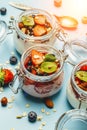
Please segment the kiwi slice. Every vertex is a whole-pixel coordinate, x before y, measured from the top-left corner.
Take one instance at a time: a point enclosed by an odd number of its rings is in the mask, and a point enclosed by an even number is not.
[[[26,20],[27,18],[27,16],[22,16],[21,18],[22,22]]]
[[[35,22],[34,24],[34,18],[31,16],[22,16],[22,21],[25,26],[34,26]]]
[[[87,71],[77,71],[76,73],[76,77],[77,77],[81,80],[87,82]]]
[[[43,62],[41,65],[41,71],[45,72],[46,73],[52,73],[56,71],[57,69],[57,64],[54,62]]]
[[[50,61],[54,62],[56,59],[55,55],[53,54],[46,54],[45,57],[44,61],[45,60],[46,61]]]

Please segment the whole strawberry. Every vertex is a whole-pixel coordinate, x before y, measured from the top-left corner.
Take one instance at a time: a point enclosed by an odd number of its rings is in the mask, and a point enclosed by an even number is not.
[[[0,69],[0,85],[2,86],[7,84],[13,80],[14,76],[12,72],[8,69],[5,68],[3,69],[4,68]]]

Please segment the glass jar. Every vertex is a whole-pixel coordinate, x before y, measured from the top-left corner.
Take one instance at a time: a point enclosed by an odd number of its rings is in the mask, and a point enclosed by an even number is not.
[[[0,44],[3,42],[7,35],[8,29],[7,25],[4,21],[0,20]]]
[[[64,78],[63,65],[64,63],[63,58],[61,52],[57,50],[51,46],[47,45],[44,45],[44,46],[40,44],[41,45],[36,45],[29,48],[22,54],[20,66],[20,70],[17,71],[17,73],[19,80],[19,86],[16,91],[15,89],[14,91],[14,82],[9,84],[9,86],[15,94],[16,93],[17,93],[19,88],[21,88],[27,93],[32,96],[42,98],[54,95],[55,94],[62,88],[63,78]],[[59,65],[60,64],[58,69],[53,73],[49,75],[39,76],[41,75],[35,75],[30,72],[26,69],[25,65],[26,57],[27,59],[30,55],[32,50],[37,50],[42,53],[51,54],[55,55],[57,60],[59,61]]]
[[[67,62],[68,62],[73,65],[75,66],[75,65],[84,60],[87,59],[86,55],[87,57],[87,42],[83,40],[77,39],[75,39],[73,40],[68,41],[64,44],[63,49],[65,54],[68,55]]]
[[[85,60],[85,61],[83,61],[76,65],[72,71],[71,75],[70,82],[67,88],[67,97],[70,104],[75,108],[80,108],[87,109],[87,82],[83,80],[83,75],[84,77],[83,73],[86,72],[85,68],[86,70],[87,60]],[[80,77],[81,78],[78,78],[78,74]],[[87,75],[85,75],[85,79],[87,76]],[[77,73],[78,72],[80,73]]]
[[[0,21],[0,44],[2,44],[6,39],[6,37],[7,35],[12,33],[14,31],[10,28],[11,27],[7,25],[5,21],[1,20]]]
[[[79,109],[73,109],[75,110],[71,110],[64,113],[58,120],[55,127],[55,130],[87,130],[87,111]]]
[[[30,9],[27,11],[22,12],[16,19],[14,22],[14,24],[15,30],[14,35],[13,37],[16,50],[21,54],[29,47],[31,47],[33,45],[40,44],[45,45],[43,44],[48,44],[53,46],[55,42],[56,38],[56,33],[58,29],[58,24],[55,17],[46,11],[44,10],[32,8],[33,9]],[[19,23],[21,20],[23,16],[31,16],[33,17],[37,15],[42,15],[46,17],[46,21],[48,21],[52,28],[51,31],[48,31],[50,32],[41,36],[33,36],[35,35],[30,36],[29,34],[26,34],[22,32],[18,25],[19,25]]]

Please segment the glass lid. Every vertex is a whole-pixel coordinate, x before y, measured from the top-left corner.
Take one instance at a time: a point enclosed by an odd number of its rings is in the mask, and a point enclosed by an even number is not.
[[[68,55],[67,61],[71,63],[72,64],[76,65],[78,63],[86,59],[87,59],[87,42],[82,40],[74,40],[70,42],[65,44],[64,47],[64,51],[66,55]]]
[[[7,34],[7,29],[8,31],[7,25],[4,21],[0,20],[0,45],[5,38]]]
[[[87,130],[87,111],[79,109],[73,109],[75,110],[71,110],[63,114],[58,120],[56,124],[55,130]]]

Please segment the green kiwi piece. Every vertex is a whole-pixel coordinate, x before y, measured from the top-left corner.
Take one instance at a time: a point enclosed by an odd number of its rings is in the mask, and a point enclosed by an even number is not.
[[[56,59],[56,58],[54,54],[46,54],[45,57],[46,58],[43,60],[48,61],[54,62]]]
[[[27,18],[27,16],[22,16],[21,18],[22,22],[26,20]]]
[[[34,18],[31,16],[22,16],[22,21],[25,26],[34,26],[35,22],[34,24]]]
[[[57,64],[54,62],[43,62],[41,65],[41,71],[45,72],[46,73],[52,73],[56,71],[57,69]]]
[[[76,73],[76,77],[77,77],[81,80],[87,82],[87,71],[77,71]]]

